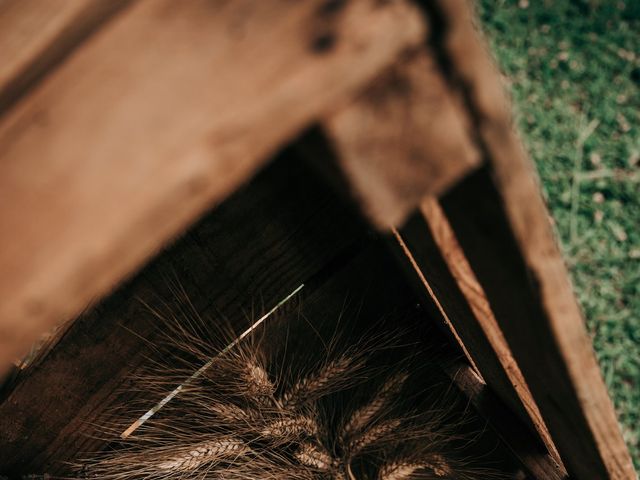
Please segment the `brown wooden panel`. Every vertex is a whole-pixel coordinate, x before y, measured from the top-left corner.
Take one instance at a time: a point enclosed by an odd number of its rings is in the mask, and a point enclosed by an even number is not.
[[[517,241],[497,187],[488,170],[483,170],[460,184],[442,199],[443,207],[470,264],[486,294],[492,310],[545,421],[562,460],[571,476],[579,479],[602,478],[633,478],[627,451],[622,442],[614,411],[601,378],[582,319],[576,306],[569,303],[574,301],[558,252],[547,244],[546,256],[550,264],[542,270],[537,270],[544,257],[532,258],[530,250]],[[556,303],[544,297],[566,295],[562,308]],[[539,224],[531,223],[529,230],[530,240],[534,241]],[[559,284],[559,280],[567,282],[565,289]],[[611,443],[599,443],[606,438],[610,439]],[[540,213],[543,222],[549,221]]]
[[[451,269],[449,259],[440,242],[442,238],[434,229],[434,225],[421,214],[415,214],[395,235],[398,242],[398,256],[404,265],[408,278],[425,301],[435,303],[443,318],[442,323],[451,330],[474,366],[493,393],[482,396],[498,400],[502,407],[496,407],[495,413],[507,408],[509,413],[503,412],[503,416],[518,418],[517,425],[530,431],[526,434],[513,435],[519,438],[520,445],[513,448],[522,450],[519,459],[533,471],[549,468],[561,477],[565,472],[547,453],[542,441],[552,452],[554,447],[544,424],[538,416],[537,408],[530,397],[527,386],[521,376],[514,375],[513,358],[505,358],[504,345],[495,345],[477,315],[474,307],[464,289]],[[496,418],[494,413],[487,417],[496,423],[491,428],[509,428],[500,424],[504,421]],[[545,479],[549,477],[540,475],[533,478]]]
[[[442,75],[431,51],[425,48],[413,55],[407,55],[353,100],[330,114],[324,121],[325,131],[339,153],[337,160],[368,217],[380,228],[385,229],[400,224],[419,203],[425,194],[439,194],[480,163],[480,155],[468,134],[467,117]]]
[[[303,282],[307,282],[304,292],[311,291],[339,265],[350,258],[365,234],[365,226],[346,213],[346,209],[321,185],[296,156],[286,153],[248,185],[215,210],[115,294],[76,320],[42,360],[28,369],[8,396],[0,405],[0,474],[61,473],[67,468],[62,462],[75,459],[79,453],[97,451],[105,446],[98,425],[109,425],[115,406],[126,405],[134,394],[122,391],[127,379],[154,350],[149,342],[158,337],[157,322],[142,302],[156,305],[176,299],[172,286],[177,279],[188,293],[195,310],[206,318],[226,317],[232,324],[241,324],[252,318],[251,313],[269,309]],[[130,411],[132,423],[143,412]],[[149,407],[161,399],[148,398]]]
[[[498,325],[482,287],[475,276],[445,216],[435,198],[429,197],[424,199],[420,207],[420,212],[429,226],[430,231],[439,250],[464,299],[457,299],[457,303],[461,302],[468,304],[473,314],[472,316],[453,317],[452,321],[457,328],[469,328],[468,325],[457,325],[470,322],[480,325],[484,335],[480,334],[488,344],[490,349],[494,352],[504,372],[507,376],[512,390],[520,400],[521,404],[526,412],[528,422],[529,418],[538,434],[553,457],[560,463],[559,457],[547,428],[542,419],[539,410],[532,397],[528,386],[516,362]],[[498,388],[490,383],[500,396],[504,388]],[[438,296],[447,296],[447,289]],[[484,370],[480,368],[481,374],[486,377]]]
[[[27,0],[5,0],[0,5],[0,51],[2,55],[0,66],[0,113],[4,112],[24,94],[26,90],[48,71],[67,56],[78,44],[124,6],[133,0],[72,0],[59,2],[55,1]]]
[[[78,313],[90,301],[105,294],[119,280],[139,267],[146,258],[213,204],[235,189],[284,142],[363,86],[407,49],[423,44],[426,33],[423,17],[410,2],[312,0],[308,2],[236,0],[232,2],[149,0],[135,3],[91,37],[0,121],[0,267],[4,280],[0,284],[0,369],[4,370],[11,360],[23,353],[38,335],[55,324]]]

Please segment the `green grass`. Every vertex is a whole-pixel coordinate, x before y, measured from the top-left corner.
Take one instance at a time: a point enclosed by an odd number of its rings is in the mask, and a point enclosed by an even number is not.
[[[541,177],[547,203],[554,219],[561,243],[609,391],[614,401],[624,436],[633,456],[636,468],[640,466],[640,1],[587,0],[527,1],[481,0],[479,11],[499,65],[510,81],[518,123]]]

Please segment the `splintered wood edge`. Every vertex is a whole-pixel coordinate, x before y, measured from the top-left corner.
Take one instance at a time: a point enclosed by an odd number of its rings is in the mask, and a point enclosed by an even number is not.
[[[427,30],[422,13],[406,0],[384,3],[363,0],[340,3],[316,0],[308,2],[232,2],[219,8],[195,2],[137,2],[105,26],[0,119],[0,193],[0,264],[4,273],[0,288],[0,370],[4,371],[43,332],[77,313],[143,264],[159,248],[241,184],[282,145],[336,104],[342,103],[408,50],[424,44]],[[205,43],[210,49],[196,48]]]
[[[558,365],[558,369],[567,371],[567,379],[580,406],[580,412],[573,412],[585,417],[589,429],[583,432],[572,431],[565,418],[556,418],[560,413],[544,400],[544,388],[540,385],[530,387],[568,470],[578,478],[589,478],[597,473],[584,470],[585,452],[575,451],[570,439],[580,434],[584,443],[591,434],[595,441],[589,453],[600,460],[605,467],[607,478],[631,480],[636,478],[629,452],[622,437],[613,406],[602,378],[590,340],[550,223],[534,170],[513,127],[510,108],[499,76],[485,45],[474,26],[472,7],[466,0],[441,0],[434,4],[443,16],[451,20],[442,45],[450,64],[452,78],[465,93],[469,108],[475,115],[478,138],[486,153],[491,175],[505,211],[509,225],[529,274],[535,283],[545,318],[539,318],[539,322],[548,322],[552,338],[549,343],[555,345],[564,365]],[[515,350],[514,354],[526,376],[523,360]],[[560,445],[557,438],[561,428],[565,440]],[[529,359],[527,368],[532,368],[533,359]],[[546,389],[554,390],[554,385],[547,385]]]

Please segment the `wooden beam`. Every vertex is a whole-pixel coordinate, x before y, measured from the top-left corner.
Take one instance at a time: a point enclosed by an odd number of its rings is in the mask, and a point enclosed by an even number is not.
[[[465,0],[442,0],[423,4],[431,18],[449,18],[446,29],[437,36],[433,44],[447,60],[446,66],[451,84],[464,97],[475,124],[475,137],[488,162],[487,169],[471,176],[442,198],[442,205],[470,264],[485,292],[500,327],[522,372],[569,474],[576,479],[606,478],[631,480],[636,478],[629,453],[625,445],[604,383],[552,229],[533,169],[519,140],[513,131],[510,111],[500,80],[474,27],[471,9]]]
[[[305,126],[351,96],[405,51],[424,43],[426,28],[420,12],[409,2],[311,0],[307,2],[238,0],[230,2],[154,0],[137,2],[106,25],[0,120],[0,269],[3,273],[0,290],[0,370],[5,370],[11,360],[23,354],[40,333],[77,314],[86,304],[108,292],[118,281],[138,268],[153,252],[245,181],[282,143],[291,140]]]
[[[337,160],[368,217],[381,229],[400,224],[417,206],[426,194],[436,195],[442,192],[480,163],[480,156],[468,134],[467,117],[442,75],[431,51],[425,48],[412,55],[407,55],[352,101],[333,112],[324,120],[325,131],[339,153]]]
[[[0,113],[4,112],[43,76],[59,63],[85,39],[116,13],[134,0],[75,0],[60,2],[45,2],[38,0],[5,0],[0,5],[0,50],[2,54],[2,62],[0,66]]]
[[[346,262],[364,238],[366,226],[353,220],[346,210],[308,170],[298,157],[287,152],[247,185],[227,200],[117,292],[75,321],[50,349],[47,355],[24,372],[11,392],[0,404],[0,474],[22,475],[47,473],[53,475],[68,473],[67,463],[104,448],[108,440],[101,429],[123,424],[122,411],[128,412],[131,423],[143,413],[130,406],[144,404],[138,397],[143,394],[148,409],[161,399],[127,389],[128,382],[154,353],[153,341],[161,335],[157,328],[162,325],[143,304],[149,304],[165,313],[161,304],[185,302],[172,287],[178,280],[197,313],[214,323],[223,317],[232,325],[241,325],[256,318],[251,315],[269,309],[299,285],[305,282],[304,294],[311,292],[332,273],[336,266]]]

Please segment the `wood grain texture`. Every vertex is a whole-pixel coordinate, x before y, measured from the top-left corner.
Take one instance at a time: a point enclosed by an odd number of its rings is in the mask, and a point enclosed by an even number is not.
[[[426,32],[423,18],[414,6],[403,0],[337,2],[330,0],[299,2],[280,0],[189,1],[157,0],[138,2],[107,24],[0,120],[0,269],[4,273],[0,288],[0,369],[4,370],[13,358],[22,354],[39,334],[57,323],[78,313],[86,304],[104,294],[200,214],[235,189],[284,142],[357,91],[407,49],[423,44]]]
[[[510,112],[499,77],[474,27],[470,4],[464,0],[443,0],[425,5],[429,14],[451,19],[448,28],[438,37],[442,56],[447,58],[450,81],[465,97],[476,126],[476,136],[488,162],[488,169],[472,176],[443,198],[444,209],[474,272],[485,291],[492,309],[553,438],[563,462],[571,476],[578,479],[604,478],[619,479],[635,479],[636,475],[603,380],[553,232],[534,171],[513,128]]]
[[[65,462],[104,448],[107,441],[101,429],[113,420],[117,407],[126,407],[134,393],[125,390],[128,381],[154,351],[153,340],[160,336],[162,326],[144,304],[163,310],[162,304],[181,301],[175,287],[176,280],[188,294],[195,311],[214,322],[223,318],[240,328],[262,311],[269,309],[305,281],[304,295],[312,291],[332,272],[333,262],[341,264],[349,259],[354,245],[362,242],[365,226],[346,214],[344,208],[307,170],[297,157],[288,152],[206,217],[117,292],[75,321],[42,360],[27,370],[0,406],[0,474],[61,474],[69,469]],[[126,410],[132,422],[145,412]],[[148,398],[150,408],[160,398]]]
[[[501,415],[511,419],[500,420],[489,414],[495,421],[491,428],[510,430],[508,426],[500,424],[518,421],[513,425],[516,430],[528,430],[528,433],[512,434],[519,439],[520,445],[513,448],[522,452],[516,456],[532,471],[541,472],[551,468],[558,476],[566,475],[564,469],[546,451],[553,452],[554,446],[532,400],[526,383],[519,372],[508,349],[504,344],[495,345],[497,332],[487,331],[486,312],[477,312],[477,296],[483,296],[482,290],[476,290],[471,297],[466,289],[470,281],[466,276],[464,286],[459,280],[460,269],[451,263],[451,250],[457,246],[449,244],[443,245],[442,224],[434,225],[434,215],[430,215],[430,222],[422,212],[412,216],[403,227],[394,232],[400,248],[396,245],[397,255],[404,268],[408,280],[412,283],[424,302],[437,305],[430,313],[436,318],[442,317],[441,323],[450,330],[464,350],[477,377],[483,385],[482,390],[491,390],[482,397],[496,399],[499,405],[494,412],[506,409]],[[536,479],[554,478],[537,474]]]
[[[487,341],[499,362],[511,385],[537,432],[552,456],[560,463],[559,456],[523,375],[514,359],[502,332],[499,327],[482,287],[475,276],[458,242],[452,229],[436,199],[432,197],[426,197],[421,204],[420,212],[426,221],[436,244],[464,299],[459,301],[468,304],[473,314],[472,316],[453,317],[452,321],[458,329],[470,328],[468,325],[459,325],[463,322],[472,322],[479,325]],[[500,394],[502,390],[488,382]],[[484,370],[480,369],[480,373],[484,375]]]
[[[0,66],[0,113],[5,111],[45,74],[68,55],[83,40],[114,14],[134,0],[70,0],[66,1],[16,0],[4,0],[0,5],[0,51],[2,55]]]
[[[466,114],[444,79],[432,53],[425,48],[413,55],[409,55],[379,78],[353,101],[331,113],[324,123],[328,135],[339,152],[338,160],[366,214],[381,229],[399,225],[427,194],[439,194],[480,163],[480,155],[469,137]]]

